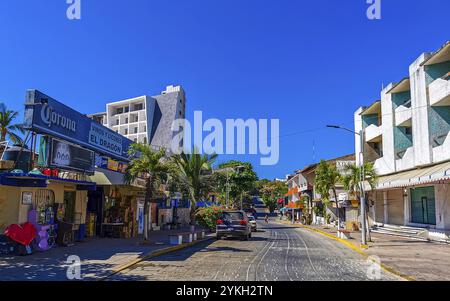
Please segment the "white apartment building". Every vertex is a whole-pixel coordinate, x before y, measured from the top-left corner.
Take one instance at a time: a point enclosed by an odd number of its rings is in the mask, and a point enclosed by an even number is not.
[[[107,127],[119,133],[133,141],[146,144],[148,143],[156,148],[164,147],[169,151],[172,138],[176,133],[171,132],[172,122],[177,119],[185,118],[186,96],[182,86],[168,86],[160,95],[154,96],[141,96],[129,99],[114,102],[106,104],[106,112],[88,115],[93,119]]]
[[[381,91],[381,99],[368,106],[357,110],[354,116],[356,133],[363,130],[365,162],[373,162],[380,176],[376,191],[372,194],[371,213],[372,221],[378,225],[392,225],[424,228],[428,230],[428,235],[444,239],[448,237],[444,234],[450,230],[450,65],[450,43],[446,43],[443,47],[435,52],[422,54],[409,68],[409,76],[396,83],[391,83]],[[359,136],[355,136],[355,148],[357,164],[361,164],[361,145]]]

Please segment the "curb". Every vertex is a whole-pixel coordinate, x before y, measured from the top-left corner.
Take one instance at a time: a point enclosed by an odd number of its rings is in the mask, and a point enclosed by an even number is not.
[[[321,230],[307,226],[303,225],[288,224],[299,228],[303,228],[308,230],[322,235],[339,242],[361,255],[365,258],[370,260],[375,263],[377,262],[372,259],[370,255],[363,251],[363,249],[367,249],[370,247],[367,245],[360,245],[360,247],[336,236]],[[407,281],[417,281],[413,277],[404,274],[398,271],[393,268],[382,263],[378,263],[383,270],[392,274]],[[287,223],[282,223],[285,224]]]
[[[102,277],[97,281],[105,281],[110,277],[121,272],[122,271],[127,269],[147,259],[159,256],[177,251],[191,247],[199,243],[208,241],[214,239],[214,236],[206,236],[204,239],[198,240],[191,243],[187,243],[175,246],[164,248],[147,253],[136,259],[113,269],[108,275]]]

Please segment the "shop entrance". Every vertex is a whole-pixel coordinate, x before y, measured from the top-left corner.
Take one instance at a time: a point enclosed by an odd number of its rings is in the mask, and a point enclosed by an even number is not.
[[[64,191],[64,222],[69,223],[75,223],[75,212],[76,192],[74,191]]]
[[[411,189],[411,219],[413,223],[425,224],[436,225],[435,199],[435,195],[434,186],[424,187],[415,188]]]

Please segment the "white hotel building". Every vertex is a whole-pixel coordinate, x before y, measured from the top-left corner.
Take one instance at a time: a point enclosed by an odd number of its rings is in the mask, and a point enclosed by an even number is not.
[[[356,132],[364,130],[364,154],[365,162],[370,161],[374,163],[380,177],[377,187],[371,194],[370,207],[370,215],[372,222],[380,231],[434,239],[449,239],[450,227],[450,56],[450,43],[446,43],[443,47],[435,52],[422,54],[409,68],[409,76],[394,84],[390,84],[381,91],[381,99],[367,107],[358,109],[354,116]],[[355,136],[356,161],[360,163],[359,154],[361,150],[360,136]]]
[[[176,134],[171,131],[172,122],[177,119],[185,118],[186,96],[182,86],[168,86],[160,95],[154,96],[142,96],[110,103],[106,104],[106,112],[88,115],[93,119],[107,127],[119,133],[133,141],[146,144],[148,143],[156,148],[163,147],[169,150],[173,135]]]

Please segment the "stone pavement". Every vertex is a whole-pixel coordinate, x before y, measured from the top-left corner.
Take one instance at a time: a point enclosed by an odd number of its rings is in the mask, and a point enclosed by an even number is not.
[[[450,281],[450,245],[444,243],[423,241],[388,235],[376,233],[371,233],[372,242],[368,243],[369,248],[363,251],[369,255],[380,257],[382,263],[392,268],[402,274],[411,277],[416,280],[431,281]],[[361,244],[361,232],[351,232],[352,239],[347,241],[359,247]],[[336,229],[332,227],[316,226],[307,226],[331,234],[336,235]]]
[[[144,245],[139,243],[139,239],[119,239],[99,238],[76,243],[73,247],[57,247],[46,252],[37,252],[29,256],[0,257],[0,281],[16,280],[47,281],[64,281],[68,280],[66,274],[68,266],[67,262],[67,258],[72,255],[78,256],[81,260],[81,272],[82,280],[97,280],[109,274],[115,269],[136,259],[151,252],[163,249],[169,247],[169,233],[185,232],[189,229],[183,229],[179,230],[150,232],[150,241]]]

